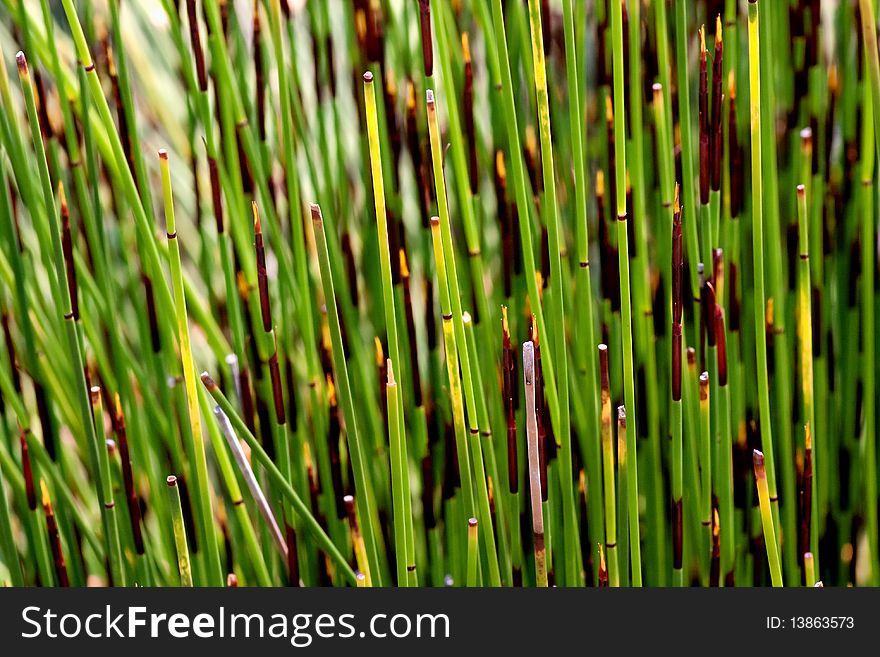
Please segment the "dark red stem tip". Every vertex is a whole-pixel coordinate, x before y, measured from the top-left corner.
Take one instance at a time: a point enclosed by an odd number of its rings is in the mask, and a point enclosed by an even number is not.
[[[211,376],[205,370],[200,376],[201,379],[206,388],[210,391],[213,391],[217,389],[217,385]]]
[[[607,344],[599,344],[598,348],[599,352],[600,366],[600,379],[601,389],[606,391],[610,389],[609,373],[608,352]]]

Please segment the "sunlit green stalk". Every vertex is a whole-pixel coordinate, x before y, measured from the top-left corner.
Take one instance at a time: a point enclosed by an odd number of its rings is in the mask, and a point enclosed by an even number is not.
[[[384,312],[389,354],[388,374],[390,387],[393,381],[392,366],[397,370],[399,379],[403,379],[392,281],[390,252],[378,128],[375,93],[372,73],[368,72],[364,74],[364,95],[370,151],[370,160],[373,183],[373,194],[377,227]],[[398,584],[402,586],[408,586],[408,567],[415,569],[415,547],[412,543],[412,517],[405,514],[405,496],[410,494],[406,441],[403,437],[404,420],[402,399],[398,399],[396,383],[394,389],[394,400],[399,402],[393,414],[389,405],[389,437],[391,441],[391,451],[392,485]],[[393,426],[391,418],[397,418],[397,426]]]
[[[756,0],[748,3],[748,41],[750,121],[751,131],[752,235],[754,282],[754,324],[757,365],[757,380],[762,451],[766,460],[766,486],[769,493],[769,501],[774,509],[773,517],[778,518],[778,503],[772,434],[766,335],[766,302],[764,276],[764,242],[762,156],[761,151],[761,76],[759,52],[758,5]]]
[[[200,544],[204,546],[207,562],[207,583],[216,586],[222,586],[224,580],[220,564],[218,543],[214,529],[213,498],[208,476],[206,452],[199,408],[196,371],[193,357],[184,291],[179,244],[177,233],[167,150],[159,150],[165,213],[166,233],[169,244],[169,257],[180,348],[180,355],[186,392],[188,419],[191,429],[192,444],[189,451],[194,461],[193,479],[197,493],[196,502],[199,512]]]

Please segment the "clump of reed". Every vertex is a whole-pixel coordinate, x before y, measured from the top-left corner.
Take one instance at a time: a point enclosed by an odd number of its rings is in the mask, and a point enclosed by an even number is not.
[[[875,160],[880,137],[880,78],[875,1],[661,0],[178,1],[4,0],[0,3],[0,303],[4,344],[0,356],[0,583],[15,585],[653,586],[880,585],[876,433],[877,202]]]

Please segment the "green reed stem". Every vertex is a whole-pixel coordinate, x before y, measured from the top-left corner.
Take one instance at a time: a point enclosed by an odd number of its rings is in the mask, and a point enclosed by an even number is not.
[[[285,476],[278,468],[217,385],[207,372],[202,372],[201,381],[213,399],[233,425],[237,435],[245,441],[250,449],[252,458],[256,459],[265,470],[271,482],[291,505],[310,534],[340,570],[349,583],[355,583],[355,575],[353,570]]]
[[[389,442],[391,446],[392,475],[397,485],[392,485],[392,506],[394,521],[394,531],[398,581],[398,586],[409,586],[408,566],[411,562],[414,569],[415,563],[408,561],[405,522],[405,511],[404,496],[409,494],[409,488],[403,485],[401,481],[405,474],[400,471],[406,467],[406,462],[402,453],[403,438],[401,434],[400,406],[398,396],[398,386],[395,380],[393,360],[389,358],[386,362],[387,375],[386,394],[389,434]]]
[[[371,483],[368,475],[367,462],[367,455],[361,440],[343,347],[341,327],[337,309],[333,278],[330,271],[330,264],[323,218],[320,207],[312,203],[311,212],[324,295],[330,327],[332,344],[332,357],[336,381],[340,395],[340,403],[345,419],[346,433],[355,481],[356,501],[363,531],[370,567],[370,576],[376,585],[382,585],[379,557],[381,536],[377,537],[373,528],[378,527]]]
[[[167,483],[170,493],[172,513],[174,540],[177,552],[178,568],[180,579],[180,585],[184,587],[193,587],[193,581],[190,557],[183,517],[179,487],[177,485],[177,477],[170,474],[167,478]]]
[[[205,546],[207,561],[207,583],[216,586],[222,586],[224,580],[220,564],[219,547],[214,529],[213,498],[209,481],[206,453],[199,408],[196,372],[192,350],[183,283],[180,250],[177,235],[168,153],[164,149],[159,151],[167,236],[169,245],[169,257],[180,348],[180,355],[186,394],[188,418],[191,430],[190,454],[194,460],[193,479],[197,491],[196,502],[199,510],[200,544]]]
[[[603,479],[605,546],[607,553],[607,562],[608,584],[612,587],[620,587],[620,578],[618,562],[617,529],[617,502],[615,498],[615,453],[611,409],[610,386],[608,380],[608,347],[601,343],[598,347],[600,358],[601,384],[601,435]]]
[[[782,587],[781,567],[774,521],[771,509],[770,498],[765,469],[764,456],[759,450],[754,450],[753,457],[755,474],[758,492],[761,518],[772,583],[774,587]]]
[[[68,351],[76,381],[79,417],[89,447],[96,487],[100,497],[110,485],[110,471],[101,467],[104,462],[101,458],[102,450],[106,456],[106,448],[100,440],[93,421],[82,350],[82,340],[77,321],[79,317],[74,313],[69,286],[65,283],[66,267],[61,242],[61,230],[58,223],[58,212],[51,184],[43,141],[38,122],[33,88],[24,53],[19,52],[16,58],[34,146],[36,151],[47,219],[51,230],[53,255],[57,280],[55,296],[61,300],[61,306],[56,310],[63,313]],[[107,497],[102,508],[102,518],[105,535],[106,556],[109,561],[114,584],[125,586],[125,576],[120,553],[114,515],[106,505]]]
[[[691,264],[689,268],[692,299],[699,300],[699,284],[696,264],[699,260],[699,247],[697,234],[696,189],[697,180],[694,171],[694,137],[691,118],[691,97],[688,67],[688,32],[687,14],[688,0],[676,0],[675,9],[675,48],[678,91],[678,106],[682,168],[683,212],[685,218],[685,243]]]
[[[101,501],[106,512],[107,524],[105,530],[110,534],[108,539],[110,550],[109,557],[114,586],[126,586],[126,574],[121,547],[118,529],[118,515],[113,494],[113,484],[108,451],[107,440],[103,439],[104,427],[104,421],[101,394],[101,389],[97,386],[93,386],[90,390],[90,398],[95,430],[98,437],[98,455],[101,486]]]
[[[494,38],[496,43],[501,74],[501,87],[509,160],[512,166],[516,205],[520,217],[519,230],[524,268],[524,278],[531,309],[535,316],[539,334],[543,336],[549,335],[544,318],[542,300],[534,273],[535,261],[531,217],[534,210],[527,188],[528,181],[523,162],[523,153],[517,118],[514,86],[501,0],[492,0],[492,14],[494,26]],[[553,353],[542,354],[542,366],[545,372],[546,392],[551,409],[551,418],[557,414],[552,411],[557,394],[554,370]]]
[[[866,520],[871,569],[871,580],[875,586],[880,585],[880,556],[878,552],[878,533],[875,416],[876,411],[875,378],[875,292],[874,285],[876,236],[874,226],[874,201],[876,193],[873,184],[874,150],[869,153],[863,151],[862,180],[864,204],[861,210],[862,275],[863,279],[861,294],[862,310],[863,362],[863,398],[864,402],[863,456],[866,466],[865,478]],[[866,98],[863,119],[867,127],[869,113],[873,121],[875,149],[880,150],[880,57],[878,51],[874,5],[866,0],[860,0],[863,36],[870,80],[870,101]],[[871,128],[864,127],[866,134]]]
[[[577,556],[580,552],[572,471],[571,432],[568,379],[568,352],[565,336],[564,280],[562,270],[562,253],[566,248],[561,234],[556,189],[543,38],[542,34],[540,1],[529,0],[529,10],[541,149],[541,158],[545,188],[545,196],[551,276],[555,288],[552,325],[552,344],[556,369],[556,384],[559,403],[559,419],[555,437],[560,449],[560,462],[563,500],[565,551],[565,581],[570,586],[578,585],[580,577],[577,566]]]
[[[582,135],[581,96],[577,45],[573,7],[573,0],[563,0],[563,10],[571,142],[575,183],[574,216],[578,263],[578,269],[575,279],[576,305],[579,310],[575,326],[578,336],[577,344],[581,344],[578,360],[580,380],[583,386],[580,403],[585,405],[587,410],[587,432],[594,435],[598,433],[599,425],[597,410],[596,367],[595,352],[593,294],[589,256],[589,233],[587,217],[587,193],[584,151],[584,139]],[[597,559],[603,521],[603,508],[598,495],[589,495],[587,502],[589,539],[591,543],[594,563]],[[589,488],[597,487],[601,478],[599,441],[586,439],[587,447],[583,455]]]
[[[751,135],[752,231],[754,287],[754,324],[757,365],[757,377],[761,442],[766,463],[766,485],[769,492],[769,500],[775,510],[774,516],[778,517],[778,504],[771,420],[766,333],[766,308],[764,255],[763,195],[761,125],[761,86],[760,53],[758,26],[758,5],[756,0],[748,2],[749,90]]]
[[[816,424],[814,404],[813,329],[812,323],[813,319],[811,296],[812,292],[807,201],[806,187],[802,184],[798,184],[797,190],[798,232],[799,247],[798,280],[798,320],[797,324],[800,355],[804,421],[807,430],[811,434],[813,454],[816,450]],[[816,554],[813,547],[817,548],[815,532],[815,521],[809,527],[810,537],[805,549],[809,550],[813,559]],[[816,491],[818,487],[815,471],[812,480],[813,484],[811,517],[816,518],[817,512],[817,498]]]
[[[475,517],[468,520],[468,528],[467,532],[468,538],[467,561],[467,573],[466,586],[470,588],[478,586],[478,556],[479,552],[478,543],[478,521]]]
[[[451,408],[452,413],[461,490],[465,511],[470,517],[476,513],[469,453],[467,447],[467,430],[465,424],[464,411],[454,330],[452,326],[452,314],[445,260],[441,235],[439,218],[431,217],[431,230],[438,284],[440,295],[439,303],[442,317],[442,326]]]
[[[454,345],[461,368],[461,378],[465,396],[469,436],[468,441],[477,443],[470,449],[474,455],[481,451],[475,392],[464,327],[460,288],[458,282],[449,211],[446,196],[439,128],[433,92],[428,89],[426,103],[433,164],[435,190],[439,214],[439,233],[442,249],[438,252],[435,244],[435,256],[439,255],[444,257],[443,271],[447,278],[447,292],[451,307],[451,318],[454,331]],[[489,508],[488,491],[484,473],[475,470],[474,475],[480,513],[479,517],[485,530],[480,533],[485,539],[490,572],[490,581],[493,586],[500,586],[500,570]],[[432,235],[435,224],[432,217]],[[441,270],[438,260],[438,277]],[[441,281],[441,301],[443,285]]]
[[[626,195],[626,152],[622,21],[622,0],[613,0],[611,11],[611,21],[613,57],[614,139],[618,146],[615,155],[616,214],[617,218],[618,260],[620,283],[624,395],[625,405],[631,418],[636,417],[633,353],[632,305],[630,289],[629,250],[628,243]],[[628,455],[626,472],[632,579],[633,586],[641,586],[642,579],[639,516],[639,490],[636,439],[636,431],[634,426],[627,434],[627,449]]]
[[[407,446],[404,438],[404,418],[402,396],[397,394],[397,386],[393,382],[392,363],[397,370],[399,379],[403,380],[404,375],[401,360],[392,282],[391,261],[386,210],[375,93],[372,73],[364,73],[364,97],[366,113],[377,230],[385,322],[389,350],[388,373],[388,387],[394,386],[394,397],[399,406],[391,413],[389,393],[389,433],[392,475],[392,491],[395,534],[395,549],[397,557],[398,585],[408,586],[408,566],[415,567],[415,546],[408,539],[412,534],[412,517],[405,514],[405,496],[410,494],[407,451]],[[391,423],[392,417],[397,419],[397,427]]]
[[[440,233],[443,250],[445,269],[448,273],[448,290],[452,311],[452,319],[457,347],[457,353],[460,360],[469,431],[478,431],[477,411],[469,357],[467,353],[462,316],[461,292],[458,281],[456,260],[452,239],[451,221],[447,199],[439,121],[437,116],[433,90],[427,90],[426,97],[427,119],[429,129],[435,193],[438,209]]]
[[[701,519],[703,531],[703,541],[701,547],[707,554],[711,553],[712,539],[712,469],[711,446],[710,409],[710,389],[708,371],[700,373],[699,384],[700,450],[699,461],[701,480]]]

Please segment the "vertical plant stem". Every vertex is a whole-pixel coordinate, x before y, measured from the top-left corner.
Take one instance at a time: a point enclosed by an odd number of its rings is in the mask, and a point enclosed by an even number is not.
[[[398,586],[409,586],[407,546],[406,540],[404,496],[409,494],[409,489],[403,485],[402,481],[404,474],[400,471],[407,466],[402,453],[402,443],[398,386],[395,379],[393,362],[390,357],[386,362],[387,378],[386,389],[387,412],[389,432],[389,442],[391,446],[392,470],[396,485],[392,484],[392,507],[394,519],[394,530],[398,580]]]
[[[605,509],[604,517],[605,543],[605,549],[607,553],[607,571],[608,585],[612,587],[620,587],[620,579],[617,552],[617,503],[615,497],[615,454],[611,410],[610,388],[608,358],[608,347],[601,343],[598,347],[599,354],[601,387],[601,437],[603,472],[603,493]]]
[[[63,251],[61,231],[58,222],[57,207],[52,189],[43,141],[39,126],[32,84],[25,55],[19,51],[16,58],[33,141],[38,161],[41,185],[43,191],[45,215],[50,225],[56,281],[55,298],[60,299],[61,306],[56,309],[63,314],[67,345],[77,389],[79,419],[89,447],[93,471],[99,496],[104,495],[102,511],[106,556],[110,563],[114,583],[121,586],[125,584],[125,577],[119,549],[119,543],[115,520],[106,504],[109,500],[105,494],[110,484],[110,471],[101,466],[106,462],[100,458],[103,451],[106,455],[105,445],[99,439],[93,420],[90,405],[90,396],[87,385],[81,335],[78,324],[79,316],[74,310],[70,284],[63,283],[67,276],[67,265]]]
[[[579,351],[579,380],[584,387],[579,401],[587,408],[587,431],[594,436],[599,433],[599,424],[597,410],[596,367],[594,344],[594,316],[591,274],[589,255],[589,233],[587,217],[587,193],[584,151],[584,138],[582,134],[581,96],[577,42],[573,6],[575,0],[563,0],[563,10],[571,142],[575,184],[575,229],[577,245],[578,269],[575,279],[576,305],[579,310],[575,327],[578,337],[576,344],[582,345]],[[593,550],[593,560],[597,560],[603,520],[603,509],[598,495],[589,495],[587,500],[588,512],[588,534]],[[586,450],[582,456],[585,466],[588,486],[597,488],[601,479],[599,441],[586,439]]]
[[[766,477],[764,456],[760,450],[754,450],[752,455],[759,499],[760,511],[765,543],[771,576],[771,580],[774,587],[782,587],[782,578],[775,525],[770,506],[770,496]]]
[[[13,533],[9,508],[7,501],[4,477],[0,476],[0,544],[3,554],[3,563],[9,574],[11,584],[17,587],[24,586],[24,577]]]
[[[711,446],[710,409],[710,388],[708,371],[700,374],[699,385],[700,447],[699,461],[701,478],[701,520],[703,532],[703,541],[701,547],[708,554],[711,549],[712,535],[712,469]]]
[[[541,20],[540,1],[529,0],[529,10],[538,112],[538,117],[546,207],[551,276],[554,289],[554,314],[552,322],[551,345],[556,377],[556,386],[559,403],[559,420],[555,434],[557,444],[560,448],[560,462],[564,517],[565,579],[567,585],[573,586],[579,583],[580,575],[577,565],[577,556],[580,552],[572,469],[571,427],[569,401],[568,362],[568,350],[566,345],[564,294],[565,280],[563,276],[561,254],[566,248],[561,234],[556,190],[548,95]]]
[[[798,335],[801,366],[801,376],[803,403],[803,416],[806,429],[814,443],[816,425],[814,405],[813,354],[813,317],[811,297],[812,289],[810,266],[810,253],[806,187],[802,184],[798,184],[797,190],[798,231],[799,249],[798,280]],[[808,537],[803,549],[811,553],[811,558],[816,558],[818,546],[814,522],[808,524]],[[811,482],[812,488],[810,492],[813,502],[809,511],[812,517],[816,517],[816,489],[818,485],[814,474]],[[815,449],[811,450],[815,456]]]
[[[428,90],[426,96],[427,113],[434,173],[435,189],[439,214],[438,225],[442,248],[439,253],[444,259],[444,271],[448,273],[447,292],[451,305],[452,323],[454,330],[454,344],[461,369],[461,378],[465,396],[469,435],[468,442],[477,442],[476,450],[480,450],[475,386],[473,381],[465,334],[460,289],[458,281],[448,205],[446,197],[439,128],[433,92]],[[475,483],[481,509],[480,517],[485,531],[480,533],[485,539],[492,586],[500,586],[500,570],[489,508],[486,478],[475,471]],[[432,217],[432,235],[435,224]],[[440,267],[439,260],[437,264],[439,275]]]
[[[346,432],[355,480],[358,514],[361,519],[370,567],[370,575],[377,585],[382,585],[379,557],[381,537],[375,536],[374,528],[378,527],[372,489],[367,468],[367,456],[360,436],[343,347],[341,327],[336,306],[335,286],[331,273],[324,226],[324,220],[319,206],[311,204],[311,213],[315,234],[316,247],[321,273],[321,277],[331,334],[333,364],[345,421]]]
[[[174,539],[177,552],[178,570],[180,578],[180,585],[184,587],[193,587],[193,581],[189,550],[186,536],[179,488],[177,484],[177,477],[170,474],[167,478],[167,484],[170,492],[172,513]]]
[[[546,564],[546,551],[544,541],[544,521],[541,497],[541,467],[539,461],[539,455],[535,384],[535,358],[534,345],[532,341],[528,341],[522,344],[523,362],[523,372],[525,391],[529,475],[536,576],[536,586],[541,587],[548,587],[548,578]]]
[[[733,500],[733,477],[732,454],[733,449],[730,407],[730,391],[728,383],[728,362],[726,332],[724,313],[719,301],[715,305],[713,312],[714,329],[716,334],[718,382],[717,396],[718,400],[716,416],[716,469],[718,480],[716,487],[719,499],[719,512],[721,525],[720,568],[726,584],[734,581],[735,551],[735,534]],[[716,284],[721,281],[720,275],[715,277]]]
[[[699,299],[699,284],[696,264],[699,260],[699,247],[697,235],[696,190],[695,186],[693,132],[691,118],[691,98],[688,68],[688,31],[687,14],[688,0],[675,0],[675,50],[678,87],[678,106],[682,172],[683,206],[684,214],[687,219],[685,223],[685,242],[690,263],[689,269],[691,290],[691,299]]]
[[[874,288],[876,235],[874,225],[874,201],[876,194],[873,184],[874,151],[870,154],[863,153],[862,181],[864,204],[861,210],[861,229],[863,286],[861,291],[863,351],[862,355],[863,373],[864,424],[862,448],[866,466],[865,478],[866,518],[871,570],[871,580],[874,586],[880,585],[880,558],[878,544],[876,449],[875,341],[875,292]],[[870,80],[870,102],[866,102],[866,107],[863,118],[867,124],[867,114],[872,114],[875,149],[880,150],[880,55],[878,51],[874,5],[867,0],[860,0],[859,5],[862,22],[862,30]]]
[[[673,519],[673,570],[674,584],[679,587],[684,585],[683,560],[683,465],[682,412],[682,313],[683,309],[682,288],[682,269],[683,265],[682,252],[681,211],[678,189],[676,185],[673,208],[672,243],[671,247],[672,261],[671,265],[672,285],[672,345],[671,349],[672,435],[672,487]],[[661,119],[658,126],[663,130],[663,124]],[[658,109],[663,106],[657,102]]]
[[[372,72],[364,73],[364,96],[367,120],[367,127],[378,239],[385,322],[389,352],[389,387],[393,380],[391,364],[398,370],[398,378],[403,379],[396,315],[394,301],[387,221],[375,93]],[[389,405],[389,438],[394,441],[390,446],[393,478],[392,483],[392,496],[394,500],[395,550],[397,555],[398,585],[403,586],[407,585],[409,565],[415,569],[415,547],[409,540],[412,535],[412,516],[406,517],[404,505],[405,496],[410,494],[406,440],[404,440],[404,420],[402,395],[397,395],[396,385],[394,397],[399,403],[393,414]],[[398,418],[397,427],[391,424],[391,417]]]
[[[158,152],[161,169],[167,238],[169,243],[169,257],[180,348],[180,355],[186,392],[188,419],[191,429],[190,454],[194,460],[193,475],[199,512],[199,525],[201,532],[199,545],[204,547],[207,560],[207,585],[222,586],[223,580],[216,534],[214,528],[213,500],[208,474],[206,452],[199,408],[196,372],[192,350],[184,289],[180,254],[173,201],[172,188],[167,150],[163,149]]]
[[[757,365],[757,379],[761,444],[763,449],[762,466],[766,458],[766,485],[775,520],[779,515],[771,420],[766,332],[766,301],[764,275],[764,243],[761,120],[761,79],[757,0],[750,0],[748,6],[749,93],[751,137],[752,220],[753,271],[754,275],[754,324]]]
[[[365,545],[357,517],[354,497],[350,495],[345,495],[344,501],[349,522],[352,542],[357,564],[359,570],[356,574],[357,586],[371,587],[372,585],[369,575],[369,571]]]
[[[623,354],[624,404],[632,418],[636,416],[633,352],[632,305],[631,300],[627,217],[625,125],[622,14],[622,0],[612,0],[611,19],[613,50],[613,66],[614,128],[615,143],[620,145],[615,154],[616,169],[615,173],[619,276],[620,280],[622,346]],[[640,587],[642,582],[639,516],[639,484],[638,479],[636,430],[634,426],[632,431],[627,432],[627,498],[632,578],[633,586]]]
[[[523,161],[523,153],[516,111],[515,94],[502,5],[502,0],[492,0],[492,17],[494,25],[494,34],[500,67],[502,99],[507,137],[509,157],[512,167],[517,211],[519,215],[519,234],[521,245],[525,284],[531,308],[535,316],[540,335],[548,335],[544,317],[542,300],[534,273],[535,260],[531,222],[533,207],[527,188],[528,181]],[[553,374],[552,354],[546,354],[544,367],[549,376],[546,392],[552,408],[552,402],[556,397],[556,380]]]
[[[113,492],[113,484],[107,442],[104,436],[104,425],[101,389],[97,386],[92,386],[89,390],[95,430],[97,436],[98,457],[101,486],[101,499],[106,517],[106,525],[105,529],[109,534],[108,542],[110,550],[108,557],[110,562],[113,581],[116,586],[126,586],[126,578],[118,529],[117,512]]]
[[[478,521],[475,517],[468,520],[468,527],[467,531],[468,539],[467,562],[467,573],[466,586],[470,588],[478,586],[478,557],[479,553],[478,540]]]

